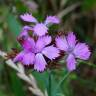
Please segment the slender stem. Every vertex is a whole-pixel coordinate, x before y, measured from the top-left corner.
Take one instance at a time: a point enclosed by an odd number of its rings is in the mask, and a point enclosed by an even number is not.
[[[51,96],[51,74],[49,74],[49,96]]]
[[[83,63],[92,67],[96,68],[96,65],[91,63],[92,62],[81,61],[83,60],[78,60],[79,63]]]
[[[63,81],[67,79],[67,78],[70,74],[70,72],[68,72],[62,79],[57,86],[55,90],[56,93],[56,91],[60,86],[63,82]],[[89,62],[78,60],[79,63],[82,62],[88,65],[96,68],[96,65],[93,64]]]
[[[51,96],[51,72],[52,71],[48,70],[49,77],[48,78],[48,82],[49,82],[48,86],[48,90],[49,96]]]
[[[59,83],[54,91],[54,93],[58,90],[56,89],[60,89],[59,88],[63,82],[63,81],[67,79],[67,78],[70,74],[70,72],[69,72],[65,75],[64,76]]]

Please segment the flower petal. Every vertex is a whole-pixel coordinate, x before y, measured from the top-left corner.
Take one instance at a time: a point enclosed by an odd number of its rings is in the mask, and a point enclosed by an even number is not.
[[[22,51],[18,54],[17,55],[13,60],[13,62],[21,62],[22,61],[24,54],[25,56],[25,51]]]
[[[77,58],[84,59],[82,60],[87,60],[90,56],[91,53],[88,47],[85,43],[79,43],[75,46],[74,51],[75,52],[73,52]]]
[[[60,19],[58,17],[54,16],[47,16],[47,17],[44,24],[46,25],[51,24],[59,24],[60,23]]]
[[[55,39],[57,47],[61,50],[66,51],[67,51],[69,46],[68,45],[67,41],[65,37],[58,37]]]
[[[31,65],[29,64],[33,65],[34,60],[35,56],[36,55],[31,52],[27,52],[29,53],[26,53],[23,57],[22,63],[25,65]]]
[[[45,47],[44,40],[42,37],[39,37],[36,43],[35,49],[36,53],[39,52]]]
[[[45,45],[46,45],[50,44],[52,40],[51,36],[46,35],[48,36],[43,36],[42,38]]]
[[[22,42],[22,44],[23,48],[30,51],[34,50],[35,44],[34,40],[33,39],[33,38],[28,37],[27,39]]]
[[[20,18],[25,21],[30,22],[37,23],[38,22],[35,17],[34,17],[30,14],[27,13],[23,15],[20,15]]]
[[[48,32],[48,28],[42,23],[37,23],[33,28],[34,33],[39,36],[42,36],[46,34],[47,32],[48,34],[47,30]]]
[[[43,37],[39,37],[36,43],[35,50],[36,52],[40,52],[45,46],[51,43],[51,36],[41,36]]]
[[[52,60],[53,59],[54,59],[59,56],[59,51],[56,47],[50,46],[46,47],[42,50],[42,52],[46,57],[47,57]]]
[[[66,61],[67,63],[67,65],[68,71],[72,71],[76,69],[76,63],[75,58],[72,54],[68,54],[70,55],[68,56]]]
[[[38,53],[35,57],[34,69],[38,71],[39,72],[45,71],[43,70],[46,68],[46,64],[47,64],[42,54],[40,53]]]
[[[70,48],[74,48],[76,43],[76,36],[72,33],[74,32],[69,32],[71,33],[68,33],[67,39],[68,45],[69,43]]]
[[[25,36],[26,37],[30,36],[28,34],[29,29],[30,30],[32,30],[32,27],[28,26],[24,26],[22,29],[22,30],[19,36],[17,37],[20,38],[21,38]]]

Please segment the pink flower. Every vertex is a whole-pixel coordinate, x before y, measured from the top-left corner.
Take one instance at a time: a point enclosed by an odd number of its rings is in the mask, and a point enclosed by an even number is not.
[[[46,34],[47,32],[48,34],[48,30],[47,26],[46,26],[42,23],[37,23],[33,28],[35,34],[36,34],[40,36],[42,36]]]
[[[33,30],[34,34],[39,35],[37,36],[42,36],[46,34],[47,32],[48,34],[48,26],[51,24],[59,24],[60,22],[59,18],[58,18],[55,16],[48,16],[44,22],[45,23],[39,23],[37,19],[30,14],[27,13],[23,15],[20,15],[21,19],[27,22],[31,22],[36,24],[33,26]]]
[[[58,17],[54,16],[47,16],[46,20],[45,21],[45,25],[52,24],[59,24],[60,23],[60,19]]]
[[[67,66],[68,70],[71,71],[75,70],[76,68],[76,63],[77,63],[75,58],[78,58],[84,60],[88,60],[90,56],[91,53],[88,47],[89,46],[84,43],[82,43],[76,42],[76,36],[72,33],[74,32],[71,32],[67,35],[69,36],[63,37],[57,37],[56,40],[56,44],[59,49],[63,51],[67,54],[67,60],[66,58]]]
[[[19,36],[18,37],[18,38],[23,37],[28,37],[29,36],[28,33],[29,30],[32,30],[32,27],[28,26],[24,26],[22,29],[22,30]]]
[[[27,22],[31,22],[36,23],[38,22],[35,17],[34,17],[30,14],[27,13],[23,15],[20,15],[20,18],[23,20]]]
[[[30,64],[34,65],[34,69],[41,72],[44,71],[45,67],[46,68],[47,63],[44,57],[44,55],[51,60],[52,60],[59,56],[59,50],[55,47],[52,45],[49,46],[47,45],[51,43],[51,37],[49,36],[42,36],[44,37],[39,37],[37,41],[36,42],[31,38],[29,37],[22,42],[22,45],[24,50],[19,53],[14,59],[14,62],[20,61],[21,62],[25,65],[30,65]]]

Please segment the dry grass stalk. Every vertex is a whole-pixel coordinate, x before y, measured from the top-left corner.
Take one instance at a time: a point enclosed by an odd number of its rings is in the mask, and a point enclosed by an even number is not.
[[[35,79],[33,75],[32,74],[26,75],[26,73],[25,73],[23,65],[21,63],[15,64],[14,63],[11,59],[10,59],[6,61],[6,64],[16,71],[17,71],[17,76],[21,79],[25,81],[27,84],[28,82],[29,88],[28,88],[32,93],[33,94],[37,96],[48,96],[47,91],[46,93],[46,90],[44,94],[38,87]],[[0,51],[0,56],[4,58],[5,59],[7,58],[4,56],[8,55],[4,52]]]
[[[81,5],[81,2],[78,2],[74,4],[61,11],[56,15],[60,18],[61,18],[67,14],[74,10],[79,6]]]

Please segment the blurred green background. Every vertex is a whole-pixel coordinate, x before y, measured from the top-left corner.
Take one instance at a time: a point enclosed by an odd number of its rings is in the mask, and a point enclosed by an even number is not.
[[[11,51],[11,48],[20,48],[20,46],[16,40],[16,38],[20,32],[23,25],[27,24],[23,22],[22,22],[19,17],[21,13],[22,14],[27,12],[31,13],[40,21],[44,20],[47,15],[56,15],[60,17],[61,21],[61,23],[57,26],[52,26],[52,28],[50,28],[50,34],[54,36],[57,32],[61,32],[66,33],[70,31],[73,31],[77,36],[80,41],[85,42],[89,45],[92,52],[91,59],[86,62],[81,62],[76,71],[72,72],[67,78],[61,85],[56,92],[52,92],[58,84],[58,83],[66,73],[66,70],[52,70],[51,79],[51,85],[49,89],[48,85],[49,87],[48,77],[48,73],[45,71],[44,73],[32,72],[34,75],[38,83],[38,85],[41,89],[42,91],[46,89],[51,90],[49,94],[49,96],[96,96],[96,46],[96,0],[0,0],[0,49],[4,51],[9,52]],[[27,84],[21,80],[16,76],[16,72],[9,67],[4,63],[5,61],[0,58],[0,96],[35,96],[30,93],[27,88]]]

